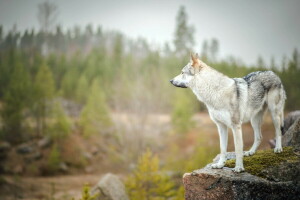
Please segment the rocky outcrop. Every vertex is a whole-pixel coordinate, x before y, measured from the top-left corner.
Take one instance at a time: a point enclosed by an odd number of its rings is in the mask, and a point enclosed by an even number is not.
[[[291,112],[287,114],[287,115],[284,119],[284,124],[282,132],[283,136],[294,123],[299,117],[300,119],[300,110],[296,110],[296,111]]]
[[[101,179],[96,186],[95,185],[91,191],[92,196],[93,195],[97,194],[99,200],[129,200],[129,199],[126,193],[124,184],[121,181],[118,176],[109,173],[105,175],[101,178]]]
[[[234,199],[239,200],[270,199],[274,200],[278,199],[299,199],[300,193],[300,186],[299,181],[294,181],[294,180],[279,182],[269,181],[263,178],[258,177],[250,174],[246,172],[238,174],[233,172],[230,168],[218,169],[211,169],[210,164],[203,169],[197,170],[191,173],[186,173],[183,178],[183,181],[185,189],[185,200],[206,200],[204,199],[215,200],[225,199],[227,200]]]
[[[282,138],[282,145],[285,146],[293,146],[298,149],[300,148],[300,116],[292,125],[287,131]]]
[[[295,199],[299,199],[300,193],[300,158],[292,147],[285,147],[283,153],[279,154],[274,154],[272,150],[267,150],[258,152],[253,156],[244,158],[244,163],[246,172],[240,173],[234,173],[231,168],[225,167],[222,169],[212,169],[210,164],[202,169],[193,171],[192,173],[186,173],[183,178],[183,181],[185,189],[185,200],[220,199],[252,200],[255,199]],[[230,152],[226,158],[234,158],[234,153]],[[229,166],[235,163],[231,160],[226,163]],[[218,162],[218,155],[214,161],[214,162]]]

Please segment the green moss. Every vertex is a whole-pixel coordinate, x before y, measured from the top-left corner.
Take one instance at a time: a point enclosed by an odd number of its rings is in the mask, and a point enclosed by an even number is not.
[[[300,158],[295,154],[292,147],[284,147],[282,153],[274,154],[273,149],[265,150],[260,150],[256,152],[253,156],[248,157],[244,157],[243,162],[244,160],[244,163],[245,171],[253,175],[255,175],[264,178],[264,174],[260,172],[265,169],[271,166],[276,166],[283,162],[294,162],[299,161]],[[236,160],[232,159],[226,161],[225,166],[228,167],[233,168],[235,165],[235,161]]]

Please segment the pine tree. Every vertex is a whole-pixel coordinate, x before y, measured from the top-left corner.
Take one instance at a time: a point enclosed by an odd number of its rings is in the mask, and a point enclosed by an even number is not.
[[[167,199],[175,195],[174,185],[171,181],[168,176],[162,174],[159,168],[159,160],[157,156],[153,155],[149,149],[139,158],[136,169],[131,177],[127,180],[126,184],[129,195],[132,200],[148,200],[152,199],[159,200]]]
[[[62,139],[66,137],[70,134],[71,130],[71,125],[72,125],[70,120],[64,111],[60,103],[56,101],[53,107],[52,115],[53,119],[53,123],[48,132],[48,133],[52,139],[52,140],[56,141],[60,139]]]
[[[107,128],[111,127],[112,123],[110,118],[108,109],[103,91],[100,87],[100,82],[96,80],[94,80],[91,87],[87,101],[87,103],[83,109],[80,117],[80,121],[79,123],[82,129],[83,134],[87,137],[96,133],[102,133],[106,132]]]
[[[23,66],[20,62],[16,62],[12,74],[10,78],[9,84],[4,93],[4,98],[3,96],[4,103],[1,112],[2,121],[3,125],[3,133],[4,138],[13,143],[21,142],[23,137],[24,113],[25,108],[28,107],[30,94],[30,88],[29,73],[25,70]]]
[[[184,6],[181,6],[178,12],[176,19],[176,26],[174,43],[175,47],[176,53],[182,56],[190,52],[191,51],[194,45],[194,27],[187,24],[187,21],[188,17],[186,13],[185,8]]]
[[[218,53],[219,49],[219,43],[217,39],[215,38],[214,37],[211,41],[210,48],[210,57],[211,61],[216,62],[217,60]]]
[[[83,75],[85,74],[81,75],[78,81],[78,84],[76,90],[76,98],[79,103],[85,103],[86,101],[87,95],[88,97],[88,92],[89,84],[87,79],[85,75]]]
[[[37,135],[43,134],[45,133],[46,127],[46,119],[48,115],[49,117],[49,112],[51,105],[51,100],[53,99],[55,90],[54,81],[52,73],[48,67],[44,62],[41,67],[39,69],[35,78],[35,82],[34,89],[35,87],[34,96],[34,100],[35,104],[33,106],[33,110],[36,120]]]

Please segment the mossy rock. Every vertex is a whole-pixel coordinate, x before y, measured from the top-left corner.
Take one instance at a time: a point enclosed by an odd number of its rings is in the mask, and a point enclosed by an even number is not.
[[[296,167],[299,172],[299,168],[298,168],[300,160],[299,156],[295,154],[293,147],[284,147],[282,153],[274,153],[273,149],[265,150],[260,150],[256,152],[253,156],[248,157],[244,157],[243,162],[244,160],[244,165],[245,171],[253,175],[275,181],[279,181],[285,179],[289,179],[289,173],[291,176],[296,175],[290,173],[291,170],[287,171],[281,170],[287,168],[292,169],[294,172]],[[232,168],[235,166],[235,159],[231,159],[226,161],[225,166]],[[274,171],[279,171],[283,172],[279,175],[278,173],[274,178]],[[271,170],[275,168],[277,170]],[[269,173],[270,170],[273,173]]]

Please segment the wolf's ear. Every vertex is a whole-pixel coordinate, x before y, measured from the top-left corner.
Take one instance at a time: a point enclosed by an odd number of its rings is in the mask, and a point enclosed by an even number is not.
[[[191,53],[191,57],[192,65],[194,69],[194,74],[200,71],[200,68],[199,57],[198,53],[195,54]]]
[[[193,61],[193,63],[194,63],[198,62],[199,57],[198,53],[195,54],[191,52],[190,56],[191,54],[191,61]]]

